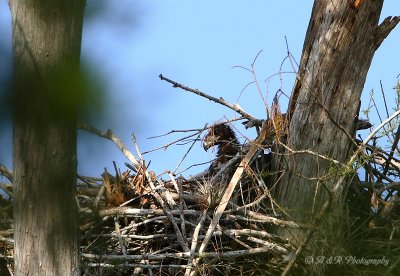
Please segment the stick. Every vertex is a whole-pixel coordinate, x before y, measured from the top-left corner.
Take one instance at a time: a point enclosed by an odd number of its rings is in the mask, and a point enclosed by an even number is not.
[[[176,253],[154,254],[132,255],[102,255],[86,253],[82,253],[81,256],[87,259],[97,259],[113,261],[136,260],[163,260],[166,258],[186,258],[190,256],[191,252],[184,252],[182,253]],[[255,254],[263,253],[267,252],[271,250],[271,246],[261,247],[242,250],[227,251],[220,253],[216,252],[212,252],[194,253],[195,257],[209,258],[220,257],[218,258],[228,259],[243,256]]]
[[[201,133],[206,129],[207,129],[207,124],[205,124],[203,128],[203,129],[194,140],[191,145],[182,158],[179,163],[176,167],[174,171],[174,175],[176,173],[178,169],[189,153],[191,149],[192,149],[194,145],[200,138]]]
[[[237,105],[233,105],[223,99],[222,97],[218,98],[209,95],[197,89],[193,89],[183,85],[179,83],[169,79],[160,74],[159,77],[160,79],[168,82],[172,84],[174,88],[180,88],[187,91],[208,99],[215,102],[227,107],[233,110],[238,113],[245,118],[249,120],[254,120],[255,118],[251,115],[247,113]]]
[[[175,179],[172,173],[170,172],[169,171],[169,175],[173,184],[179,195],[179,207],[181,223],[181,230],[183,238],[184,241],[187,241],[185,221],[184,212],[183,214],[184,209],[183,190],[183,189],[182,185],[180,181],[179,186]],[[186,243],[187,247],[188,246],[187,242]]]
[[[101,217],[110,216],[123,215],[140,216],[144,216],[155,215],[159,216],[164,214],[163,210],[159,209],[143,209],[124,207],[120,207],[122,208],[114,208],[110,209],[102,210],[99,211],[99,216]],[[189,210],[184,210],[184,213],[188,215],[199,215],[201,211]],[[171,210],[170,213],[174,215],[178,215],[180,213],[179,210]]]
[[[116,218],[115,216],[114,218],[115,232],[119,242],[121,249],[123,255],[127,255],[127,251],[124,242],[123,237],[121,235],[120,227],[117,216]]]
[[[12,173],[11,171],[7,169],[7,167],[1,164],[0,165],[0,174],[4,175],[8,180],[12,183],[13,178]]]
[[[129,161],[136,166],[139,167],[140,165],[136,158],[135,157],[126,147],[119,138],[114,135],[110,129],[109,129],[105,132],[103,132],[91,126],[89,126],[85,124],[82,124],[77,127],[84,130],[85,130],[96,135],[107,139],[110,140],[116,144],[116,145]]]
[[[200,230],[203,226],[205,220],[207,216],[207,210],[204,210],[199,222],[196,227],[193,234],[190,252],[190,256],[188,262],[188,267],[185,272],[185,276],[189,276],[191,273],[191,268],[195,267],[197,265],[198,261],[198,259],[193,258],[198,242],[198,238]]]

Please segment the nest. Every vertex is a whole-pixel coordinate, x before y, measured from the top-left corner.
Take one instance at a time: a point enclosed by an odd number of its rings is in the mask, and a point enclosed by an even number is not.
[[[80,205],[81,229],[81,245],[84,270],[89,274],[147,274],[151,271],[166,275],[189,275],[194,272],[210,275],[218,272],[224,275],[229,273],[242,274],[252,274],[258,268],[254,266],[255,257],[263,260],[260,270],[279,271],[285,263],[284,259],[294,248],[286,241],[270,233],[269,229],[274,225],[298,228],[296,223],[279,219],[273,215],[269,191],[262,178],[256,177],[263,173],[254,171],[255,166],[248,166],[242,176],[235,180],[233,174],[246,152],[242,152],[211,174],[207,171],[187,179],[168,173],[169,179],[165,180],[156,176],[154,172],[147,170],[143,161],[133,162],[135,166],[125,164],[130,168],[121,174],[114,163],[114,174],[105,171],[100,179],[84,178],[84,183],[80,183],[78,196]],[[219,210],[231,182],[237,180],[237,187],[233,189],[233,196],[227,200],[225,210]]]
[[[274,225],[299,228],[296,223],[283,220],[276,216],[269,191],[262,176],[266,172],[257,170],[266,166],[256,165],[267,161],[257,143],[247,145],[227,162],[213,168],[190,178],[178,177],[168,172],[168,180],[163,179],[147,168],[137,145],[137,159],[110,130],[103,132],[87,126],[81,127],[114,142],[131,162],[122,173],[115,163],[112,173],[106,169],[100,178],[79,176],[77,199],[79,206],[80,229],[81,267],[86,275],[124,275],[157,273],[165,275],[189,275],[195,273],[208,274],[253,274],[256,270],[280,271],[285,264],[284,259],[295,249],[289,243],[268,231]],[[12,240],[4,238],[3,244],[7,245],[3,257],[9,256],[7,264],[12,267]],[[3,227],[10,230],[12,223],[12,214],[8,213],[9,224]],[[254,264],[258,257],[260,264],[258,268]]]

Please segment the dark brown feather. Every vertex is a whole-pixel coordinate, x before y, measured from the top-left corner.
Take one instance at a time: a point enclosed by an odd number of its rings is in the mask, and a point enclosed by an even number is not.
[[[217,157],[210,166],[210,170],[220,166],[228,161],[239,152],[239,143],[234,132],[230,126],[225,124],[216,124],[210,128],[208,134],[204,137],[203,146],[206,151],[210,148],[214,146],[218,146]]]

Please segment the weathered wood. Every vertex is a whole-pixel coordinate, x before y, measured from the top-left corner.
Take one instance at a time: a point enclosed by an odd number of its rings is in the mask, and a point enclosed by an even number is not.
[[[60,0],[30,0],[24,1],[10,0],[13,34],[13,66],[14,128],[13,135],[14,203],[15,275],[79,275],[79,256],[77,214],[75,198],[76,186],[76,135],[77,81],[76,77],[79,72],[79,63],[84,5],[85,1],[81,0],[64,1]]]
[[[314,5],[305,40],[299,71],[293,91],[288,110],[290,119],[287,143],[288,147],[295,151],[309,150],[343,163],[348,159],[354,145],[352,141],[356,127],[355,119],[359,109],[361,95],[369,67],[375,52],[383,40],[398,23],[400,18],[388,18],[378,26],[378,22],[384,0],[364,1],[355,8],[350,6],[349,1],[345,0],[317,0]],[[308,154],[291,154],[287,152],[288,156],[283,156],[275,165],[278,171],[283,169],[284,173],[277,187],[276,195],[279,203],[296,223],[312,223],[312,219],[317,215],[328,198],[327,190],[331,190],[340,175],[340,167],[327,160]],[[300,244],[305,237],[305,231],[296,232],[279,229],[279,233],[283,235],[295,244]],[[333,204],[333,208],[340,210],[341,206]],[[346,187],[341,187],[338,192],[344,192]]]

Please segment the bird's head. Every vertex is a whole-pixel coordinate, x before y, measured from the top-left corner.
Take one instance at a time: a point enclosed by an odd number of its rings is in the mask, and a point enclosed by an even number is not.
[[[214,146],[224,144],[222,143],[227,143],[231,142],[236,139],[235,135],[233,131],[228,125],[224,124],[218,124],[213,126],[212,126],[206,136],[204,137],[203,142],[203,147],[205,151]]]

